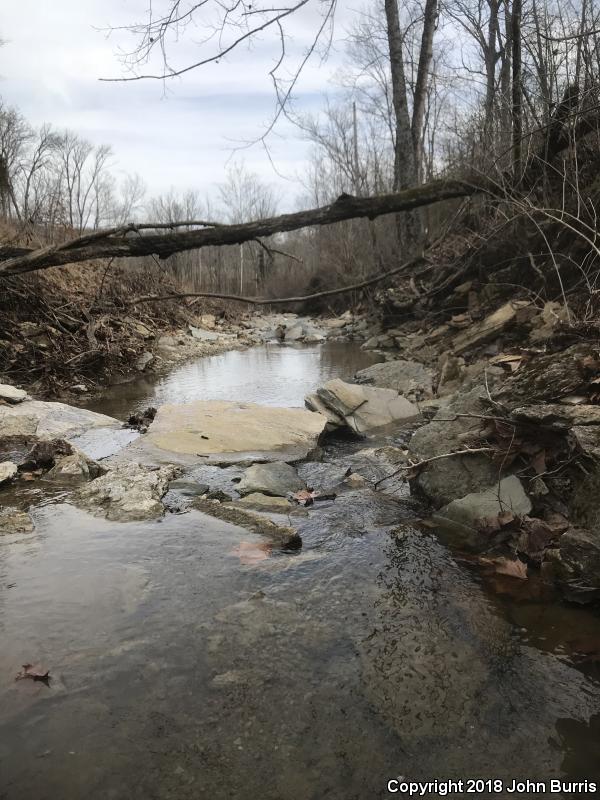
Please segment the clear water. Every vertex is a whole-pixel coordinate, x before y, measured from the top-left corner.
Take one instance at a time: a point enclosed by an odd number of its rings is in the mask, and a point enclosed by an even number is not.
[[[260,537],[192,511],[150,523],[113,523],[94,518],[62,502],[37,506],[35,534],[0,538],[0,799],[5,800],[149,800],[231,800],[339,800],[387,797],[386,781],[399,775],[412,779],[495,777],[507,779],[600,778],[600,693],[598,663],[600,623],[594,612],[557,605],[533,584],[484,586],[473,566],[412,525],[413,501],[354,490],[296,520],[304,543],[297,553],[278,552]],[[285,353],[271,361],[268,383],[255,367],[262,355],[250,351],[235,355],[245,399],[272,401],[273,384],[299,405],[288,386],[313,384],[324,374],[348,369],[348,361],[324,367],[312,356],[295,375]],[[51,671],[51,684],[13,680],[21,664],[40,661]],[[207,374],[203,363],[198,373],[212,392],[230,391],[232,372]],[[341,468],[356,456],[355,449],[338,444],[332,451]],[[149,387],[138,386],[138,403],[152,402]],[[164,397],[170,378],[158,382],[155,398]],[[189,370],[186,392],[194,392]]]
[[[234,399],[274,406],[302,406],[304,396],[326,381],[337,377],[350,378],[359,370],[378,362],[381,358],[370,351],[362,351],[356,344],[330,342],[323,345],[293,347],[275,344],[256,347],[245,351],[232,351],[184,364],[165,376],[145,376],[134,381],[109,388],[99,397],[95,397],[86,407],[119,418],[124,418],[132,412],[165,403],[180,403],[198,400],[230,400]]]

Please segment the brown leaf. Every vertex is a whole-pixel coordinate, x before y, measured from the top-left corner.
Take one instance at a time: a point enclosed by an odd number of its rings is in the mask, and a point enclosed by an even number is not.
[[[313,505],[314,500],[318,493],[310,490],[306,489],[304,490],[300,490],[296,492],[292,495],[292,499],[301,505],[305,506],[309,506]]]
[[[492,560],[496,574],[516,578],[522,580],[527,580],[527,565],[523,562],[519,560],[512,560],[504,557],[500,557]]]
[[[515,520],[515,516],[512,511],[508,510],[501,511],[498,515],[498,522],[501,527],[505,527],[511,523]]]
[[[268,542],[255,542],[241,541],[239,546],[230,551],[230,555],[238,556],[241,564],[251,566],[268,559],[272,552],[272,545]]]

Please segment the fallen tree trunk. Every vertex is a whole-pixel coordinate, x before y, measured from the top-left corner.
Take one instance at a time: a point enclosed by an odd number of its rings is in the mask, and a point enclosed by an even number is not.
[[[121,228],[95,232],[66,243],[14,254],[14,248],[0,249],[0,276],[16,275],[66,264],[102,258],[127,258],[153,255],[163,259],[179,252],[210,246],[232,245],[306,227],[326,225],[360,217],[373,218],[429,205],[444,200],[464,197],[483,192],[493,193],[497,187],[490,182],[477,178],[469,180],[439,180],[391,194],[369,197],[357,197],[343,194],[333,203],[327,206],[236,225],[213,225],[195,230],[142,234],[142,230],[164,227],[160,225],[145,224],[137,226],[133,224]],[[207,226],[206,222],[185,222],[188,227],[194,224]],[[181,227],[175,223],[172,228]]]

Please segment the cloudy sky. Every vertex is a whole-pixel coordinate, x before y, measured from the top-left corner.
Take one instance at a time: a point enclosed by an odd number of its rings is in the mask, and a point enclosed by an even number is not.
[[[250,51],[243,49],[225,59],[164,84],[160,81],[102,82],[98,79],[126,75],[117,53],[132,46],[133,40],[125,30],[107,35],[105,30],[144,19],[150,0],[21,0],[17,3],[4,3],[0,20],[0,37],[8,43],[0,49],[0,94],[7,104],[17,106],[34,126],[49,121],[55,128],[70,128],[95,143],[111,143],[118,168],[141,174],[152,194],[168,190],[194,188],[207,195],[222,179],[236,143],[258,138],[273,114],[274,98],[267,72],[277,55],[276,45],[267,38]],[[298,180],[308,148],[289,124],[283,123],[269,140],[269,149],[280,176],[276,174],[260,144],[233,156],[244,159],[248,167],[279,189],[285,207],[293,207],[302,188]],[[318,109],[324,92],[331,89],[332,73],[341,66],[345,23],[352,12],[349,5],[337,15],[334,52],[325,64],[315,57],[305,70],[295,93],[298,108],[307,111]],[[322,0],[312,0],[301,16],[295,16],[287,51],[301,55],[318,23]],[[175,64],[182,66],[197,59],[201,30],[190,30],[173,51]],[[154,0],[154,9],[166,8],[171,0]]]

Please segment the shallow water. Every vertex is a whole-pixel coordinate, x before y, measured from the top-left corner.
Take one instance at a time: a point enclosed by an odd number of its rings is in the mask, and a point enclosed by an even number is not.
[[[303,537],[303,549],[292,554],[270,549],[264,539],[193,511],[150,523],[112,523],[97,519],[64,503],[41,505],[35,510],[36,533],[0,538],[0,799],[5,800],[188,799],[307,800],[387,797],[386,780],[400,776],[415,779],[490,777],[547,780],[561,776],[573,779],[600,779],[599,619],[592,611],[562,607],[530,589],[515,598],[513,582],[487,587],[468,561],[455,557],[432,536],[413,528],[414,501],[353,490],[295,520]],[[349,362],[319,366],[318,349],[315,356],[293,356],[237,353],[244,399],[271,401],[273,385],[283,387],[292,405],[302,401],[288,386],[313,386],[325,371],[339,375]],[[51,670],[51,685],[13,679],[24,662],[41,662]],[[338,443],[330,449],[341,470],[361,457],[356,446]],[[229,392],[236,373],[228,368],[221,388],[214,371],[209,390]],[[159,381],[156,397],[182,400],[168,394],[181,377]],[[250,375],[264,355],[271,371],[262,396],[263,374]],[[148,404],[151,389],[138,386],[137,403]],[[199,392],[208,391],[208,375],[202,365]],[[187,372],[186,399],[194,390],[191,367]]]
[[[304,396],[326,381],[338,377],[349,378],[357,371],[378,362],[381,358],[372,352],[360,350],[359,346],[346,343],[329,342],[322,345],[292,347],[273,343],[243,351],[231,351],[184,364],[165,376],[147,376],[109,388],[99,397],[94,397],[86,407],[124,420],[131,412],[166,403],[180,403],[198,400],[240,400],[274,406],[302,406]]]

